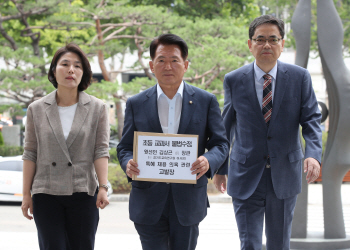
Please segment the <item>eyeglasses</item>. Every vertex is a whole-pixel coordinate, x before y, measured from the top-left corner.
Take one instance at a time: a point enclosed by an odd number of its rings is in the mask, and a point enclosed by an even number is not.
[[[259,38],[255,39],[251,39],[258,45],[265,45],[267,40],[269,44],[272,45],[276,45],[278,44],[280,40],[283,40],[280,38],[267,38],[269,39],[263,38]]]

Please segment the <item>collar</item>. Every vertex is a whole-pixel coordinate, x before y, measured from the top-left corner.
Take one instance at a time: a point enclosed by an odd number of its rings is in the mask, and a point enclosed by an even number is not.
[[[183,96],[184,84],[184,82],[182,81],[178,89],[176,94],[175,95],[179,93],[181,97]],[[157,84],[157,99],[159,99],[159,97],[163,94],[165,95],[160,86],[158,82]]]
[[[91,100],[91,99],[90,95],[89,95],[83,91],[79,91],[78,93],[79,95],[79,99],[78,103],[84,105],[90,102]],[[44,102],[51,105],[55,103],[56,103],[56,94],[57,90],[54,90],[54,91],[50,93],[44,97],[43,98]]]
[[[256,61],[254,61],[254,70],[255,76],[257,81],[260,81],[266,73],[257,66]],[[268,74],[272,76],[272,78],[276,80],[277,72],[277,62],[275,65]]]

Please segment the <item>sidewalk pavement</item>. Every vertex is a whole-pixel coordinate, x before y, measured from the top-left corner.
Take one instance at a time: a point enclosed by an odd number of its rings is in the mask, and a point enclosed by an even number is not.
[[[322,205],[323,201],[322,186],[322,184],[309,184],[309,193],[308,204],[311,205]],[[223,194],[219,193],[220,194],[216,194],[208,195],[210,204],[211,203],[232,203],[232,199],[231,198],[227,193]],[[350,205],[350,195],[348,195],[350,191],[350,183],[344,183],[346,184],[342,184],[342,200],[343,206],[346,205]],[[129,200],[129,194],[112,194],[110,198],[110,201],[121,202],[128,202]]]
[[[238,235],[238,231],[236,226],[231,198],[226,194],[221,194],[217,195],[209,195],[211,206],[208,210],[208,215],[200,224],[200,228],[197,249],[202,250],[225,249],[240,249],[240,245]],[[128,217],[128,195],[112,195],[110,205],[104,210],[100,210],[100,221],[98,231],[96,237],[96,250],[116,249],[119,250],[142,250],[141,245],[137,233]],[[0,226],[0,250],[38,250],[37,237],[34,223],[20,219],[21,223],[30,223],[30,229],[20,230],[16,232],[9,232]],[[322,188],[321,184],[309,184],[308,219],[308,232],[319,233],[323,233],[323,225]],[[342,193],[344,217],[347,234],[350,234],[350,194],[350,184],[342,184]]]

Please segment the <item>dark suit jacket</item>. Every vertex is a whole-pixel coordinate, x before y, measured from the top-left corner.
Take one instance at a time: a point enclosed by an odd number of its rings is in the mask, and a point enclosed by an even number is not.
[[[283,199],[296,195],[301,192],[302,164],[303,153],[299,137],[299,125],[302,125],[302,133],[306,143],[305,158],[312,157],[321,162],[322,145],[320,123],[321,116],[308,71],[303,68],[278,61],[278,65],[272,113],[269,128],[266,126],[256,94],[253,63],[240,68],[227,74],[224,81],[225,97],[225,102],[223,114],[226,131],[230,142],[235,137],[230,156],[230,166],[227,161],[217,173],[222,174],[228,174],[228,194],[234,198],[243,199],[249,198],[255,190],[259,182],[267,162],[267,156],[270,155],[271,173],[274,190],[278,198]]]
[[[198,152],[198,156],[203,155],[208,159],[210,166],[209,171],[198,180],[196,184],[170,184],[155,182],[132,181],[132,187],[129,206],[130,218],[133,221],[140,224],[155,224],[160,218],[171,186],[176,212],[180,223],[185,226],[192,225],[198,223],[206,216],[208,203],[207,194],[207,178],[212,177],[228,156],[229,147],[224,128],[218,103],[214,95],[185,83],[184,85],[182,109],[179,127],[178,134],[190,134],[199,135]],[[123,136],[117,148],[118,156],[121,166],[125,172],[128,161],[133,158],[133,143],[134,131],[151,132],[163,133],[158,115],[157,106],[157,87],[156,85],[128,99],[126,106]]]

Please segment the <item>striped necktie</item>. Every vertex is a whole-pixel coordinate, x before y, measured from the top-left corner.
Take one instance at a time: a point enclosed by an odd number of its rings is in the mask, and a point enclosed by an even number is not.
[[[272,110],[272,76],[268,74],[266,74],[262,77],[264,78],[263,93],[262,109],[262,113],[264,117],[265,121],[268,127],[271,118]]]

